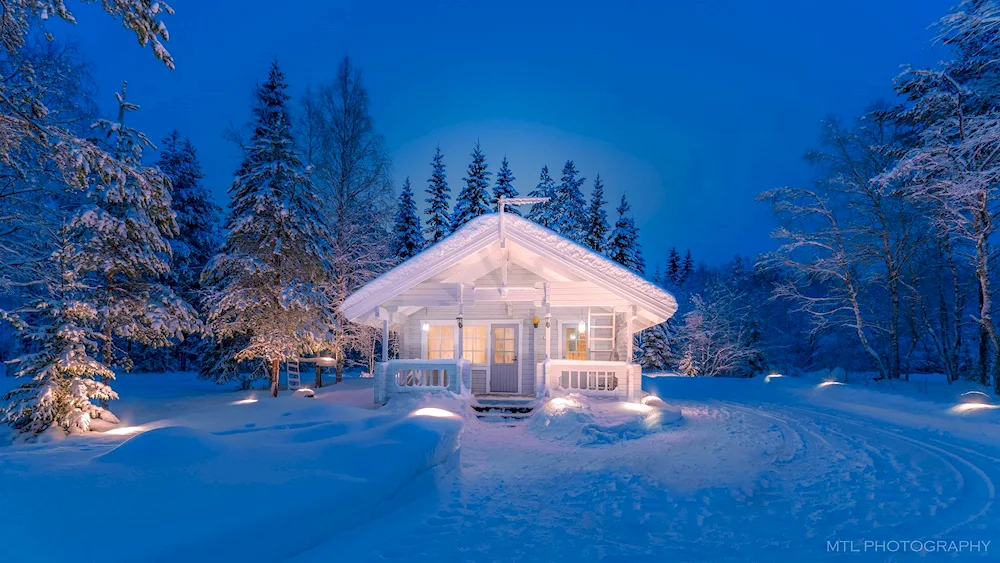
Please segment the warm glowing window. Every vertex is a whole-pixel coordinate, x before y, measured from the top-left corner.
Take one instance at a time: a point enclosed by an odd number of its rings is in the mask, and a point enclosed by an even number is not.
[[[487,356],[487,327],[484,325],[463,326],[463,358],[475,364],[485,364]]]
[[[455,327],[450,325],[430,325],[427,331],[427,359],[454,359],[455,347]]]
[[[494,364],[511,364],[515,363],[516,342],[514,334],[515,330],[513,327],[494,327],[493,332],[493,353],[494,357],[493,360]]]
[[[572,360],[587,360],[587,335],[585,331],[581,331],[575,327],[564,327],[564,358]]]

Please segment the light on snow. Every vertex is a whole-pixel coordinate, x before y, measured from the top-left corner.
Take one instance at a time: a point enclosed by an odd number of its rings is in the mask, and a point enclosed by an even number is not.
[[[646,404],[636,403],[622,402],[621,404],[623,409],[635,412],[646,413],[652,411],[654,408]]]
[[[549,403],[554,409],[561,410],[567,408],[574,407],[578,407],[579,403],[571,399],[558,397],[550,400]]]
[[[987,409],[995,409],[1000,408],[1000,405],[989,404],[985,403],[962,403],[951,408],[950,411],[958,413],[963,413]]]
[[[781,374],[773,373],[765,377],[765,382],[769,382],[772,378],[778,378],[785,377]]]
[[[826,381],[819,384],[817,388],[829,387],[827,386],[838,385],[843,385],[843,383],[836,381]]]
[[[248,398],[241,400],[235,401],[230,404],[235,405],[241,405],[250,404],[258,402],[258,399],[254,398]]]
[[[453,413],[444,409],[433,407],[425,407],[412,412],[411,416],[423,416],[439,418],[448,418],[458,416]]]
[[[113,428],[104,432],[102,433],[106,435],[125,436],[132,435],[140,433],[146,430],[144,426],[130,426],[126,427]]]

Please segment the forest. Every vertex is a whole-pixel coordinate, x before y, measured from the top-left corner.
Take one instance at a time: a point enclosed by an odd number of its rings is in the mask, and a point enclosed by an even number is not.
[[[503,157],[493,168],[477,141],[466,155],[428,154],[426,170],[406,170],[403,185],[393,185],[393,160],[377,128],[361,69],[345,56],[335,71],[294,98],[278,60],[261,70],[259,84],[248,94],[245,123],[228,133],[242,155],[228,187],[229,203],[215,201],[201,171],[197,149],[181,130],[156,141],[130,126],[129,116],[143,110],[124,82],[115,90],[116,114],[100,116],[96,86],[85,53],[45,29],[47,18],[74,19],[59,0],[4,1],[0,46],[0,357],[18,384],[0,400],[0,419],[19,433],[33,436],[54,428],[70,433],[87,431],[93,419],[113,420],[116,372],[198,371],[203,378],[247,388],[265,380],[276,397],[280,362],[299,355],[333,356],[338,380],[348,368],[379,361],[381,333],[340,319],[337,305],[354,290],[479,216],[496,211],[497,198],[521,195],[550,198],[547,203],[512,210],[647,277],[678,297],[678,316],[637,336],[636,359],[649,371],[675,371],[683,375],[740,377],[839,368],[873,379],[899,379],[915,373],[944,373],[950,382],[966,378],[1000,391],[1000,333],[993,317],[1000,201],[1000,10],[991,0],[965,0],[936,24],[937,42],[948,50],[946,60],[931,68],[906,68],[891,81],[898,97],[874,102],[863,115],[828,119],[819,126],[816,147],[802,147],[816,180],[808,185],[777,186],[744,205],[769,205],[779,224],[771,253],[735,257],[726,264],[696,263],[698,249],[671,249],[666,256],[644,255],[629,201],[607,202],[602,177],[572,159],[530,175]],[[175,65],[165,43],[167,5],[136,0],[110,0],[102,4],[156,57],[150,64]]]

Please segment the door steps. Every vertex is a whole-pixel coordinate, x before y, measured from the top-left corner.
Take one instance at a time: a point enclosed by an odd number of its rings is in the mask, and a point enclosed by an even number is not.
[[[525,423],[534,413],[539,404],[538,400],[534,397],[522,397],[482,396],[474,398],[474,402],[470,404],[474,414],[480,421],[510,426],[517,426]]]

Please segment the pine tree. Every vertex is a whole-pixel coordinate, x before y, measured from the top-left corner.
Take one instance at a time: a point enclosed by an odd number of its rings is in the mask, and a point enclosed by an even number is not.
[[[414,198],[409,178],[408,176],[404,181],[398,204],[395,220],[395,227],[393,237],[393,254],[401,261],[405,260],[418,254],[423,248],[425,244]]]
[[[7,393],[0,404],[0,421],[9,425],[22,437],[29,439],[53,429],[65,433],[79,433],[88,431],[94,418],[117,424],[118,419],[107,410],[94,404],[93,400],[104,402],[119,397],[105,382],[114,378],[114,372],[93,357],[104,335],[94,329],[99,317],[97,308],[79,298],[89,292],[79,278],[81,270],[80,255],[69,239],[69,228],[60,230],[61,237],[59,248],[52,254],[49,263],[53,271],[46,283],[47,293],[35,303],[31,327],[17,321],[18,326],[26,331],[31,352],[17,359],[15,377],[29,380]]]
[[[676,285],[681,286],[688,280],[694,269],[694,265],[690,250],[687,250],[684,260],[679,272]]]
[[[468,168],[467,176],[462,179],[467,183],[456,200],[452,223],[453,229],[457,229],[472,219],[490,212],[489,203],[489,194],[488,190],[490,173],[478,140],[471,155],[473,159]]]
[[[171,248],[168,238],[177,234],[177,225],[171,205],[169,179],[159,169],[142,166],[142,152],[153,145],[143,134],[125,124],[126,115],[139,109],[137,105],[127,101],[125,84],[117,97],[119,108],[117,121],[100,120],[92,127],[103,134],[110,153],[137,173],[108,176],[97,170],[96,187],[88,195],[87,201],[69,222],[70,241],[75,245],[80,274],[88,289],[80,298],[96,307],[102,339],[102,362],[105,366],[131,368],[132,360],[127,349],[116,346],[116,339],[148,347],[163,347],[182,340],[186,334],[200,332],[203,328],[195,310],[162,281],[169,279]]]
[[[676,286],[680,285],[680,280],[682,271],[680,255],[674,246],[669,251],[666,278],[672,285]]]
[[[617,209],[618,217],[609,245],[609,257],[620,264],[641,274],[644,273],[645,265],[638,237],[638,230],[629,214],[630,207],[624,194]]]
[[[604,186],[599,174],[595,179],[586,218],[586,232],[584,237],[583,244],[596,252],[602,253],[606,251],[610,229],[606,212],[604,208],[607,202],[604,198]]]
[[[205,270],[203,280],[210,289],[206,299],[209,306],[208,317],[216,338],[234,341],[245,339],[245,345],[235,353],[234,361],[263,359],[270,368],[271,396],[277,396],[280,361],[321,348],[334,323],[330,291],[333,268],[330,260],[332,235],[320,210],[320,202],[298,153],[291,132],[291,121],[287,107],[287,85],[278,64],[271,64],[268,80],[256,90],[253,134],[231,188],[232,200],[227,224],[228,234],[220,251]]]
[[[527,218],[540,225],[552,229],[556,222],[556,218],[553,212],[556,195],[556,188],[554,180],[551,177],[547,166],[543,166],[538,184],[528,195],[530,197],[540,197],[549,198],[548,202],[533,205],[527,215]]]
[[[659,264],[657,264],[650,279],[653,283],[659,286],[663,286],[663,279],[661,273],[661,268]]]
[[[433,244],[439,242],[453,231],[451,215],[449,210],[451,189],[448,185],[442,153],[439,146],[437,147],[432,166],[433,170],[432,175],[428,182],[427,192],[428,196],[425,201],[428,205],[424,212],[429,216],[427,221],[426,238],[428,243]]]
[[[554,230],[569,239],[582,244],[584,240],[588,224],[587,211],[587,203],[583,195],[581,188],[585,181],[584,177],[578,177],[578,173],[572,160],[568,160],[564,166],[562,174],[561,182],[556,191],[554,200],[550,202],[555,218]]]
[[[496,209],[498,201],[501,196],[509,199],[519,196],[517,190],[513,187],[512,182],[516,179],[509,167],[508,158],[504,156],[496,178],[496,183],[493,190],[493,197],[492,201],[494,209]],[[520,216],[521,212],[518,205],[510,205],[504,210]]]

